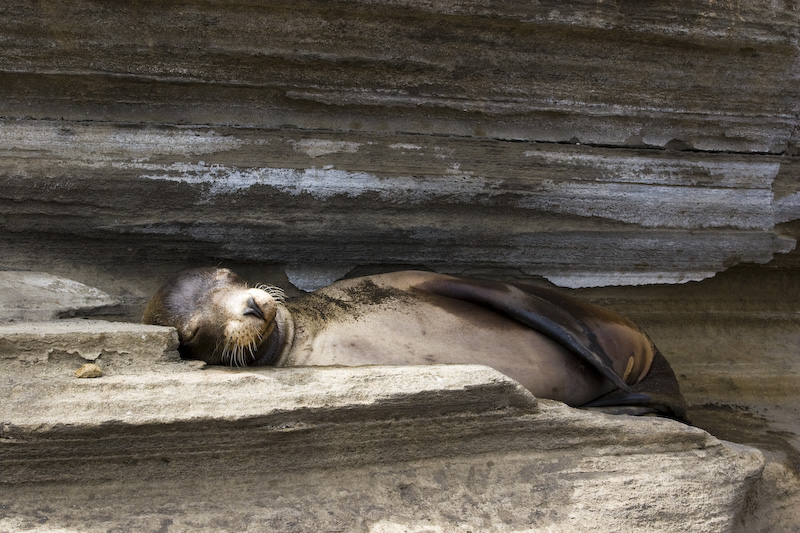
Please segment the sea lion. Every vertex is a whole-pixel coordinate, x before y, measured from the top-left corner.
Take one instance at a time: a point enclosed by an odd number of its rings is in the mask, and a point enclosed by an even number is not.
[[[421,271],[404,271],[342,280],[305,296],[287,301],[280,289],[267,286],[250,287],[228,268],[201,268],[184,271],[166,283],[152,298],[143,314],[144,323],[172,326],[178,330],[182,358],[203,360],[208,364],[293,366],[461,363],[487,364],[519,382],[537,397],[559,400],[573,406],[612,408],[614,412],[657,413],[682,420],[686,408],[673,371],[645,333],[631,321],[607,309],[542,287],[471,279]]]

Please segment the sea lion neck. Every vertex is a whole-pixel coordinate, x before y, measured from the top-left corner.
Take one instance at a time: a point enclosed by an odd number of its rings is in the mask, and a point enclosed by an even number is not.
[[[291,349],[294,341],[295,329],[294,319],[291,312],[283,305],[278,303],[274,320],[275,324],[274,331],[265,342],[263,347],[257,359],[250,364],[253,366],[281,366]]]
[[[316,337],[323,331],[328,323],[319,312],[319,303],[313,293],[286,302],[285,305],[280,306],[280,319],[284,325],[284,332],[281,352],[268,364],[279,367],[303,365],[302,361],[313,351],[312,346]]]

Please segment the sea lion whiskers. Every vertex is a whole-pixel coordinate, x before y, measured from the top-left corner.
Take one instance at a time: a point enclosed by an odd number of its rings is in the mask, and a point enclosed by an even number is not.
[[[227,348],[227,339],[223,336],[218,336],[214,349],[211,353],[214,354],[221,353],[220,357],[224,362],[224,355]],[[222,351],[220,353],[220,347],[223,341],[226,343],[224,347],[222,347]]]
[[[229,366],[236,367],[242,366],[240,362],[241,357],[243,349],[239,344],[233,343],[232,349],[229,352],[229,357],[228,362]]]
[[[230,339],[224,336],[225,343],[221,355],[221,361],[225,364],[229,366],[234,366],[230,363],[231,359],[231,350]]]
[[[238,367],[243,365],[240,363],[241,355],[240,357],[241,347],[234,337],[226,337],[225,344],[221,357],[223,363],[229,366]]]
[[[246,345],[240,345],[237,347],[236,358],[236,367],[245,366],[244,362],[245,360],[245,355]]]
[[[250,361],[254,360],[258,345],[254,338],[247,346],[243,347],[242,362],[242,366],[247,366]],[[247,354],[244,353],[245,347]]]
[[[229,366],[238,367],[246,366],[256,358],[256,354],[260,345],[263,340],[263,335],[260,331],[256,331],[255,336],[250,338],[248,342],[242,342],[242,334],[237,334],[236,336],[226,337],[221,357],[222,361]]]
[[[281,303],[285,303],[286,299],[285,291],[281,288],[276,286],[263,284],[258,283],[252,287],[263,291],[270,295],[275,301]]]
[[[237,356],[236,363],[235,367],[246,366],[246,353],[249,349],[250,344],[244,344],[240,342],[237,345],[237,350],[236,354]]]

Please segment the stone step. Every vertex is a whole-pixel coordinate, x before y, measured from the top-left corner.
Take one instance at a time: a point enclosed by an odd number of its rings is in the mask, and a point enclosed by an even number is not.
[[[0,325],[0,424],[0,498],[4,503],[0,530],[155,530],[164,527],[241,531],[282,530],[413,530],[432,526],[441,530],[511,530],[545,528],[553,531],[592,530],[733,531],[753,490],[758,490],[765,459],[760,451],[716,439],[703,430],[665,419],[602,415],[535,398],[515,382],[486,366],[460,365],[232,369],[179,360],[175,329],[130,323],[77,319]],[[100,366],[100,377],[80,380],[74,372],[88,362]]]
[[[0,498],[4,503],[0,529],[50,531],[75,528],[85,531],[120,529],[156,530],[166,524],[179,528],[249,531],[278,530],[415,530],[426,525],[443,530],[510,530],[546,528],[553,531],[586,530],[730,531],[764,463],[758,450],[721,441],[696,428],[665,419],[605,415],[573,409],[557,402],[536,399],[514,382],[486,366],[459,366],[258,369],[204,368],[167,361],[149,371],[84,379],[63,375],[37,379],[5,375],[0,446]]]
[[[70,374],[86,363],[95,363],[111,374],[142,372],[161,362],[179,360],[177,332],[172,328],[121,322],[75,319],[69,320],[34,322],[20,322],[0,325],[0,363],[4,370],[30,375]]]

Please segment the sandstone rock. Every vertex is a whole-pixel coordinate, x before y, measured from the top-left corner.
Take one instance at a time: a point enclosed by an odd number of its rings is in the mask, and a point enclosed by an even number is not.
[[[276,128],[286,126],[343,131],[387,131],[605,145],[682,148],[712,152],[783,153],[796,125],[797,13],[793,5],[751,0],[734,4],[667,2],[658,7],[631,5],[621,10],[595,1],[566,6],[553,0],[531,4],[516,3],[385,1],[274,3],[269,6],[192,3],[188,9],[163,4],[155,8],[134,5],[112,8],[90,0],[81,0],[50,10],[19,3],[6,7],[2,21],[2,65],[7,89],[1,116],[150,123],[236,125]],[[346,141],[327,144],[296,145],[311,156],[351,149]],[[146,157],[163,139],[158,134],[135,138],[129,147]]]
[[[64,234],[63,242],[44,252],[78,261],[69,249],[81,242],[82,253],[101,265],[134,249],[139,255],[165,251],[153,261],[176,261],[176,256],[223,257],[234,260],[299,265],[307,273],[334,269],[341,275],[353,265],[394,264],[423,265],[450,272],[471,268],[504,268],[546,277],[563,286],[633,285],[649,283],[674,283],[707,278],[737,262],[764,262],[795,247],[795,239],[776,227],[778,220],[799,218],[787,207],[798,193],[787,195],[783,203],[773,201],[782,166],[782,157],[733,154],[684,154],[525,142],[343,133],[276,132],[256,130],[158,127],[122,135],[117,126],[73,124],[70,135],[80,139],[64,143],[59,124],[40,122],[29,124],[0,124],[11,146],[0,160],[0,178],[8,203],[8,236],[13,237],[0,261],[19,261],[42,237],[41,232]],[[359,148],[311,156],[295,149],[301,141],[332,142],[337,138]],[[135,136],[158,135],[165,144],[153,144],[148,158],[130,148]],[[52,223],[27,216],[30,201],[59,216]],[[23,179],[13,173],[22,164],[27,170]]]
[[[66,368],[75,369],[75,363],[103,361],[107,371],[114,372],[140,371],[157,363],[179,360],[177,332],[172,328],[126,323],[120,323],[92,320],[61,320],[42,322],[25,322],[0,325],[0,365],[36,375],[48,373]]]
[[[22,270],[53,270],[124,299],[124,317],[137,322],[145,298],[168,276],[186,266],[234,264],[254,281],[288,286],[287,274],[305,288],[336,276],[352,264],[363,272],[401,265],[524,280],[539,276],[570,287],[614,285],[603,297],[641,322],[677,369],[695,422],[720,437],[757,446],[765,452],[768,467],[742,517],[701,527],[716,531],[732,523],[742,532],[793,530],[800,521],[797,316],[800,220],[798,13],[795,4],[763,1],[631,3],[372,1],[105,5],[93,0],[80,0],[55,6],[22,1],[2,6],[0,54],[0,266]],[[570,489],[531,493],[512,476],[513,495],[477,484],[493,472],[478,455],[436,471],[401,461],[370,470],[305,472],[252,470],[260,483],[244,476],[186,478],[180,493],[201,496],[176,501],[167,474],[219,460],[215,446],[177,458],[185,440],[151,449],[139,479],[128,462],[127,478],[82,492],[81,485],[53,485],[46,499],[82,509],[117,509],[98,530],[193,528],[193,514],[206,504],[233,529],[301,529],[304,519],[336,529],[444,528],[515,529],[524,508],[544,528],[569,529],[553,501],[573,501]],[[88,388],[143,370],[105,364],[128,357],[120,351],[103,352],[104,380],[75,380],[71,373],[84,357],[57,350],[45,357],[1,359],[0,384],[65,377]],[[0,529],[87,529],[67,512],[43,507],[39,484],[18,489]],[[462,495],[461,511],[443,517],[431,506],[412,516],[390,514],[453,492]],[[390,505],[375,504],[376,484],[389,465],[408,477],[384,492]],[[158,365],[157,376],[140,384],[143,404],[174,386],[156,387],[174,365]],[[768,262],[747,280],[725,277],[733,268]],[[33,399],[38,392],[15,385],[5,397]],[[124,504],[146,510],[161,490],[164,503],[151,512],[134,514]],[[219,438],[231,455],[241,456],[230,432]],[[55,405],[73,392],[56,388],[47,401]],[[706,278],[683,286],[623,287],[636,284],[677,283]],[[623,508],[606,523],[641,515]],[[282,489],[314,496],[293,503]],[[94,414],[116,403],[95,397]],[[418,435],[435,447],[439,437],[432,431]],[[259,494],[273,498],[279,511],[271,512]],[[156,421],[164,433],[183,430]],[[355,525],[348,504],[360,505]],[[360,426],[351,435],[374,435]],[[255,460],[246,446],[244,465]],[[150,437],[127,435],[135,443]],[[213,392],[227,397],[224,384]]]
[[[0,271],[0,322],[28,320],[50,320],[120,304],[119,300],[97,289],[78,282],[41,272],[15,271]]]
[[[420,265],[448,272],[476,269],[493,274],[510,270],[573,287],[686,282],[706,278],[738,263],[763,263],[795,247],[800,206],[798,186],[798,12],[790,6],[758,0],[734,3],[668,2],[658,7],[627,6],[620,12],[599,1],[564,6],[557,2],[517,3],[369,2],[250,5],[190,3],[190,8],[128,6],[118,9],[83,0],[49,10],[14,3],[2,17],[0,131],[0,265],[91,263],[107,269],[132,258],[159,268],[233,261],[301,265],[306,273],[336,265]]]
[[[240,530],[328,530],[373,531],[429,525],[447,530],[511,531],[542,528],[554,531],[732,531],[764,463],[759,451],[719,441],[701,430],[669,420],[596,414],[572,409],[553,401],[538,401],[518,385],[487,367],[452,366],[236,370],[214,369],[177,375],[127,375],[87,381],[57,379],[15,384],[15,400],[2,404],[3,437],[0,441],[0,491],[5,505],[0,527],[25,529],[44,519],[45,529],[151,529],[163,526],[166,510],[172,526]],[[79,457],[92,457],[92,469],[66,468]],[[76,516],[73,510],[90,504],[104,513]]]
[[[739,531],[767,533],[778,531],[797,531],[800,519],[800,390],[797,385],[800,381],[800,277],[794,269],[767,268],[745,268],[733,269],[711,280],[682,286],[651,288],[641,292],[635,289],[591,290],[592,299],[602,302],[601,293],[614,296],[611,300],[627,299],[624,311],[645,329],[669,360],[678,377],[689,406],[688,416],[693,423],[720,438],[757,447],[765,454],[766,468]]]

